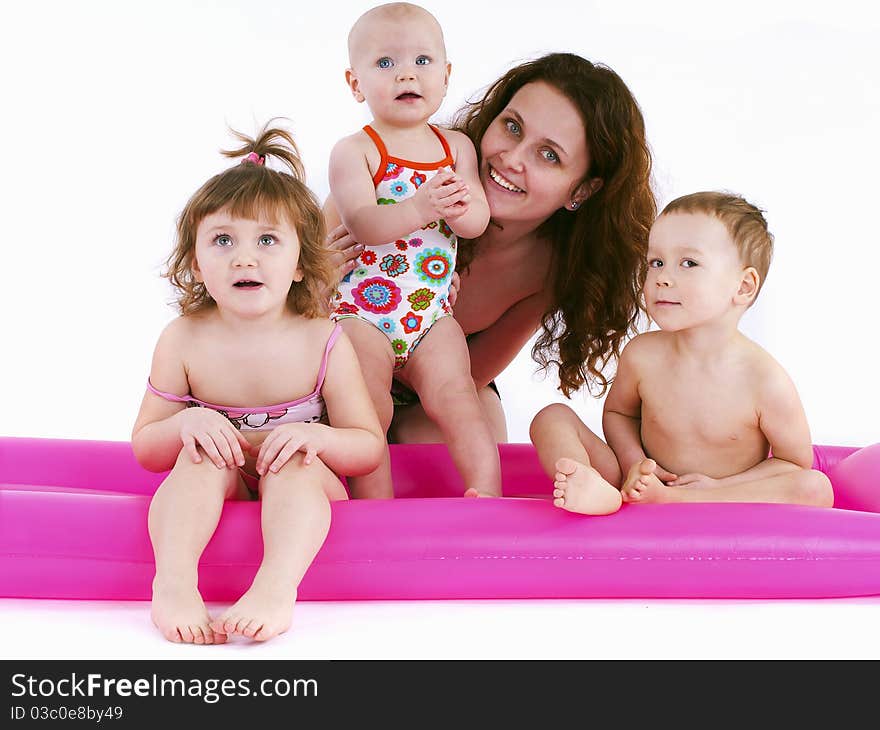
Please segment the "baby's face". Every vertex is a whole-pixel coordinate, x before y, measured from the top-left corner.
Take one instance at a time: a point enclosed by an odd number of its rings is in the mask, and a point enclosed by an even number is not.
[[[379,14],[361,19],[353,30],[349,46],[352,66],[346,75],[353,94],[358,101],[366,101],[375,119],[393,126],[411,126],[424,122],[437,111],[446,93],[450,69],[446,56],[442,32],[435,19],[426,12],[417,10],[401,15]]]
[[[737,248],[723,223],[712,215],[677,212],[660,216],[651,228],[647,255],[648,271],[643,289],[648,313],[661,329],[676,331],[720,320],[739,310],[734,299],[740,289],[745,268],[740,260]]]

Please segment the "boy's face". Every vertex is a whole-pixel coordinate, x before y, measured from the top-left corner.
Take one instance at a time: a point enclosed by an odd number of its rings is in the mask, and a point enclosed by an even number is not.
[[[366,101],[376,119],[393,126],[409,126],[426,121],[439,107],[446,93],[451,66],[447,61],[441,28],[430,14],[415,11],[401,15],[379,14],[359,20],[350,37],[351,68],[346,71],[346,77],[356,101]]]
[[[744,281],[748,285],[748,270],[740,260],[738,250],[724,224],[714,216],[698,213],[675,213],[660,215],[650,231],[647,257],[648,269],[643,289],[648,313],[662,330],[676,331],[722,320],[732,313],[737,319],[752,297],[743,298]]]

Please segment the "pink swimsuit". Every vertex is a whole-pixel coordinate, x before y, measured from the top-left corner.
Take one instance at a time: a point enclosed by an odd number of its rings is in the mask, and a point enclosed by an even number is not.
[[[154,394],[172,402],[186,403],[188,407],[204,407],[221,413],[240,431],[262,431],[271,430],[280,425],[290,423],[299,423],[326,422],[326,411],[321,391],[326,371],[328,356],[341,332],[341,328],[338,324],[331,334],[326,345],[317,379],[317,385],[313,392],[296,400],[271,406],[259,406],[244,408],[211,404],[197,399],[190,395],[180,396],[159,391],[148,380],[147,387]]]

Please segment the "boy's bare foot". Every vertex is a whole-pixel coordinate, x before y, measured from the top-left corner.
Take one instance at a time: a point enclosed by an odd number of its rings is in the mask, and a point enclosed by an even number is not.
[[[233,605],[218,618],[211,622],[211,627],[217,632],[228,634],[236,634],[259,641],[265,641],[288,630],[292,622],[292,614],[297,595],[296,589],[263,586],[255,584]]]
[[[596,469],[569,458],[561,458],[555,463],[556,472],[554,484],[553,499],[554,506],[577,513],[592,515],[603,515],[612,513],[618,510],[621,504],[621,494],[619,490],[602,477]]]
[[[154,580],[151,610],[152,621],[168,640],[177,643],[212,644],[225,643],[227,638],[224,632],[212,630],[210,617],[197,588],[175,583],[159,583]]]
[[[500,497],[502,494],[486,491],[480,491],[475,488],[471,487],[466,490],[463,496],[468,497],[474,498],[485,497]]]
[[[659,503],[677,501],[676,488],[669,487],[660,480],[656,473],[657,465],[653,459],[645,459],[633,465],[621,490],[621,495],[624,502]]]

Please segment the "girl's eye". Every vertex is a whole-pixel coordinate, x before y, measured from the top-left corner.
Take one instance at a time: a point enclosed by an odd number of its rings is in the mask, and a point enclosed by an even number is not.
[[[214,242],[215,244],[222,247],[226,247],[231,246],[233,242],[230,236],[226,234],[220,234],[214,237]]]
[[[431,60],[428,56],[421,55],[416,58],[416,65],[427,65],[431,63]]]
[[[546,149],[541,151],[542,157],[549,162],[554,163],[558,163],[559,159],[558,155],[551,149]]]
[[[648,264],[649,268],[661,268],[663,265],[661,260],[654,258],[656,259],[649,259]]]
[[[394,65],[392,60],[387,57],[383,57],[377,61],[377,67],[381,69],[386,69],[390,68]]]
[[[274,245],[276,241],[274,237],[270,235],[266,234],[259,238],[259,244],[262,246],[270,246]]]
[[[696,267],[698,266],[697,262],[691,259],[686,259],[682,261],[682,266],[685,268],[691,268]]]
[[[518,136],[521,131],[519,124],[515,120],[509,119],[505,123],[506,128],[510,133]]]

